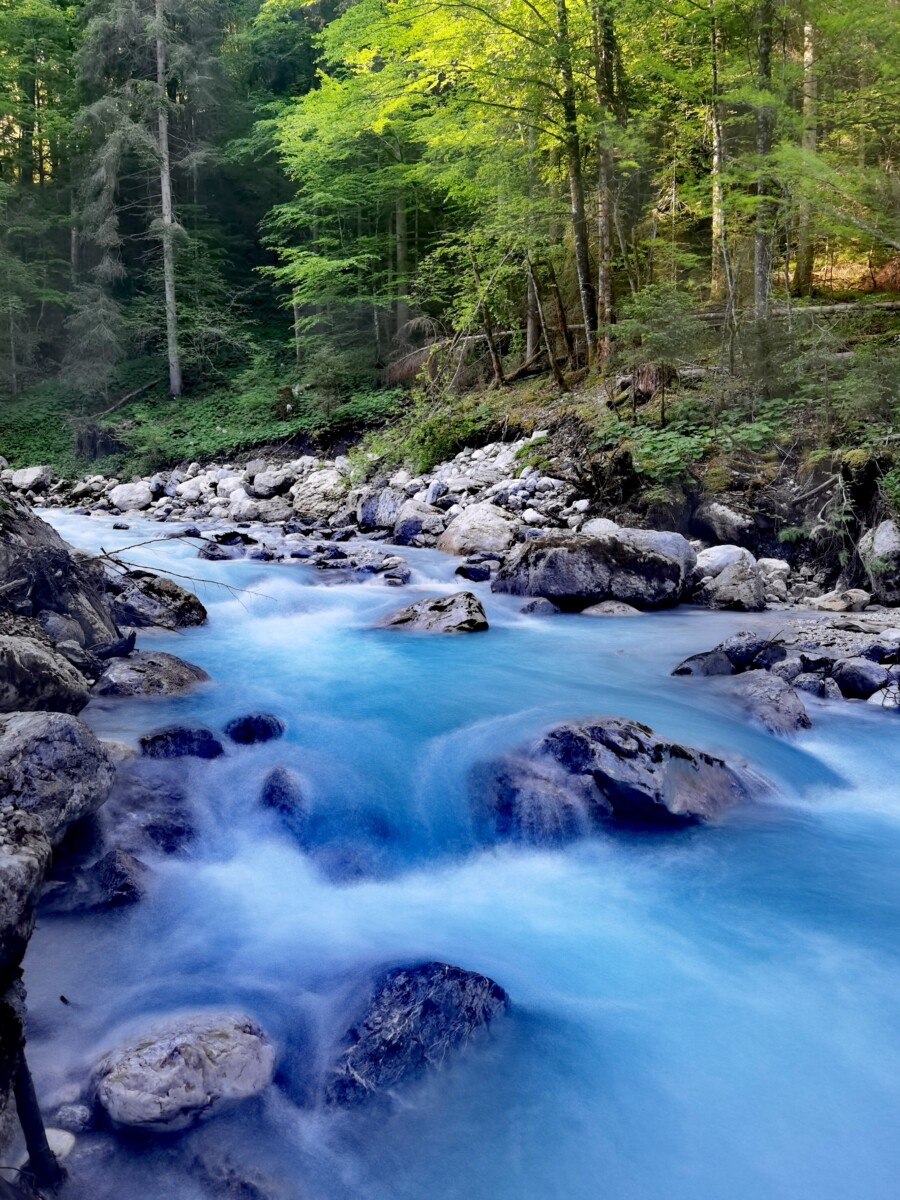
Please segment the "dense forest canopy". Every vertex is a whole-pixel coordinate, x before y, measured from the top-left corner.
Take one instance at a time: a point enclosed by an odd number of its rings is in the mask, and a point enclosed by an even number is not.
[[[653,368],[658,382],[691,365],[744,381],[728,396],[771,390],[779,374],[818,403],[836,404],[841,388],[858,419],[889,420],[894,402],[885,326],[850,329],[842,310],[814,319],[802,315],[900,289],[900,10],[895,0],[387,0],[305,4],[284,0],[0,0],[0,410],[54,380],[74,414],[102,415],[133,392],[163,386],[188,409],[216,386],[264,387],[284,418],[297,409],[284,396],[326,405],[425,376],[446,385],[481,379],[498,385],[529,371],[549,372],[561,390],[579,373]]]

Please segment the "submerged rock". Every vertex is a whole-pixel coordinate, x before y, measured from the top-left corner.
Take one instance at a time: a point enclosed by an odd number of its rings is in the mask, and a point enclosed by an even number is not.
[[[365,1011],[344,1037],[344,1047],[326,1087],[327,1104],[349,1106],[385,1092],[427,1069],[440,1067],[449,1053],[464,1044],[479,1029],[507,1010],[510,998],[501,986],[485,976],[441,962],[431,962],[412,967],[390,970],[377,981]]]
[[[738,699],[743,707],[761,724],[773,734],[787,734],[810,728],[811,722],[804,705],[793,686],[777,675],[761,670],[754,670],[736,677],[728,688]]]
[[[233,742],[244,745],[267,741],[283,737],[286,727],[284,721],[272,714],[262,713],[254,713],[232,720],[225,727],[225,733]]]
[[[225,752],[221,743],[210,730],[202,727],[192,727],[177,725],[172,725],[140,738],[141,753],[149,758],[164,759],[183,757],[194,757],[204,759],[215,759]]]
[[[110,755],[91,730],[70,714],[40,712],[0,715],[0,803],[9,803],[38,817],[50,842],[57,845],[68,826],[99,809],[108,798],[114,775],[114,766]]]
[[[541,596],[568,608],[582,609],[602,600],[617,600],[644,609],[674,605],[684,599],[696,561],[695,551],[680,534],[633,529],[618,529],[593,538],[578,534],[551,534],[528,540],[512,553],[492,584],[492,590],[526,596]]]
[[[550,731],[535,745],[476,771],[474,781],[476,821],[492,836],[540,843],[563,841],[608,822],[640,827],[684,825],[715,818],[734,805],[750,798],[741,776],[722,759],[660,738],[649,727],[621,717],[601,717],[593,720],[562,725]]]
[[[559,614],[562,610],[549,600],[543,597],[538,597],[523,604],[519,611],[524,614],[529,615],[549,616]]]
[[[148,867],[127,851],[119,849],[109,851],[95,863],[79,872],[70,883],[53,883],[46,890],[42,905],[43,911],[59,914],[72,914],[98,912],[129,906],[139,902],[147,893],[150,871]]]
[[[202,682],[208,681],[210,677],[202,668],[165,652],[155,651],[136,651],[126,658],[112,660],[93,688],[93,695],[100,697],[128,697],[170,695],[182,693]]]
[[[460,633],[484,631],[489,628],[483,606],[471,592],[459,592],[448,596],[425,599],[389,614],[378,622],[378,626],[384,628],[402,628],[426,632]]]
[[[194,813],[188,797],[183,763],[176,761],[137,759],[119,766],[108,801],[100,811],[99,818],[105,844],[139,855],[150,853],[176,854],[184,851],[195,838],[197,831]]]
[[[150,1131],[171,1132],[187,1128],[199,1120],[209,1118],[230,1105],[260,1094],[270,1083],[274,1074],[275,1051],[265,1032],[247,1015],[231,1013],[199,1013],[174,1018],[151,1028],[108,1053],[97,1066],[94,1075],[97,1101],[115,1125]]]
[[[608,600],[590,606],[582,610],[582,615],[596,617],[628,617],[642,615],[641,611],[633,606],[620,601]]]
[[[283,825],[292,836],[301,841],[307,824],[307,810],[301,781],[295,773],[281,765],[272,769],[265,777],[259,799],[260,805],[277,813]]]
[[[87,679],[65,656],[36,638],[0,635],[0,712],[45,711],[78,714],[90,701],[90,689]]]

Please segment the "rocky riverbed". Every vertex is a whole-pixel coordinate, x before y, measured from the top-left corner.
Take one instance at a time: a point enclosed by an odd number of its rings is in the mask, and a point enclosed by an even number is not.
[[[305,507],[335,463],[307,466],[271,503],[240,520],[217,492],[227,477],[253,487],[273,466],[194,470],[146,505],[112,511],[116,484],[104,481],[90,508],[47,514],[82,551],[74,552],[22,502],[21,486],[3,497],[1,554],[0,867],[5,879],[2,1025],[9,1050],[2,1082],[7,1142],[16,1141],[12,1087],[21,1063],[23,997],[17,974],[36,919],[41,924],[25,962],[31,1012],[29,1052],[51,1141],[71,1168],[65,1194],[87,1196],[456,1197],[450,1163],[473,1163],[491,1195],[542,1200],[563,1181],[567,1196],[591,1196],[599,1170],[618,1192],[639,1178],[641,1194],[654,1195],[664,1172],[669,1195],[794,1195],[815,1178],[816,1195],[836,1199],[860,1169],[826,1110],[810,1116],[801,1081],[853,1096],[872,1083],[866,1050],[851,1063],[818,1064],[836,1015],[845,1021],[859,998],[806,993],[826,966],[813,957],[825,913],[809,898],[838,869],[842,954],[852,953],[866,923],[849,899],[856,877],[887,887],[877,852],[864,867],[853,856],[883,816],[868,780],[870,746],[886,746],[893,710],[899,626],[871,594],[848,589],[819,602],[839,615],[788,612],[805,585],[786,563],[671,533],[630,529],[576,507],[572,486],[526,475],[544,525],[490,481],[519,447],[486,447],[432,478],[367,485],[352,507],[316,513]],[[728,1116],[764,1085],[723,1042],[747,1039],[773,1068],[781,1060],[781,1031],[759,1020],[727,980],[752,969],[735,947],[754,937],[760,913],[781,906],[769,952],[789,995],[806,1011],[784,1029],[801,1058],[771,1118],[810,1136],[810,1152],[799,1175],[793,1156],[746,1170],[721,1151]],[[649,1096],[660,1116],[664,1141],[702,1104],[710,1116],[695,1148],[661,1157],[630,1135],[585,1141],[578,1132],[636,1115]],[[890,978],[859,975],[866,1004],[853,1010],[854,1034],[875,1055]],[[867,1195],[887,1197],[889,1155],[876,1138],[866,1142]],[[761,1107],[741,1144],[772,1145]],[[674,1019],[666,1032],[647,994],[665,994]],[[696,980],[704,980],[707,1027],[695,1026]],[[692,1062],[684,1096],[668,1073]],[[471,490],[457,482],[465,465],[482,475]],[[711,1033],[716,1057],[698,1068]]]

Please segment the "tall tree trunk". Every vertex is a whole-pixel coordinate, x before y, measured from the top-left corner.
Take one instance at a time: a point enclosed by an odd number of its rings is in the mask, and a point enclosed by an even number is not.
[[[596,299],[592,282],[581,151],[577,122],[577,109],[566,0],[555,0],[557,24],[556,35],[556,53],[561,85],[561,94],[564,123],[564,144],[570,195],[576,270],[585,329],[586,356],[589,364],[593,361],[597,326]]]
[[[606,362],[610,351],[610,327],[614,320],[612,293],[611,246],[611,206],[609,176],[609,164],[603,134],[598,139],[597,153],[598,157],[598,294],[599,318],[604,329],[598,338],[597,354],[600,365]]]
[[[408,259],[409,251],[406,199],[402,193],[397,196],[395,216],[396,268],[397,275],[396,332],[399,338],[410,319],[410,312],[408,300]]]
[[[172,396],[181,396],[183,388],[176,301],[175,226],[168,125],[166,63],[166,49],[164,37],[164,0],[155,0],[155,12],[158,29],[156,48],[158,103],[158,133],[160,173],[164,284],[169,380],[169,391]]]
[[[575,346],[567,318],[566,311],[561,291],[556,274],[553,267],[552,262],[548,262],[547,267],[550,277],[551,286],[553,293],[559,330],[566,348],[567,363],[570,368],[575,365]]]
[[[711,187],[712,200],[711,263],[710,298],[714,302],[721,302],[733,292],[727,258],[725,205],[723,176],[725,160],[724,140],[719,99],[719,30],[715,12],[715,0],[710,0],[711,99],[712,149]]]
[[[812,154],[816,152],[818,139],[818,83],[815,71],[815,40],[813,24],[806,20],[804,28],[803,79],[803,126],[801,138],[802,148]],[[815,241],[812,228],[812,213],[808,203],[802,202],[800,208],[798,222],[798,238],[797,257],[791,289],[798,295],[809,295],[811,291],[815,254]]]
[[[526,328],[525,363],[532,362],[538,352],[540,337],[540,327],[536,293],[533,282],[529,273],[527,284],[526,311]]]
[[[771,185],[766,173],[768,157],[771,151],[773,119],[772,107],[768,95],[761,94],[756,108],[756,145],[758,165],[756,223],[754,243],[754,309],[757,320],[765,320],[768,315],[770,284],[772,232],[774,221],[774,203],[771,197]],[[774,17],[774,0],[761,0],[757,8],[758,26],[758,68],[757,87],[761,93],[768,93],[771,85],[771,59]]]

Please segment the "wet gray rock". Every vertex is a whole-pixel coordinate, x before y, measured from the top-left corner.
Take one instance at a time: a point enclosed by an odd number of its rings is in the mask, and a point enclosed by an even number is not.
[[[113,612],[120,625],[139,628],[155,626],[168,629],[192,627],[206,623],[208,615],[206,609],[196,595],[164,576],[144,571],[132,571],[114,585],[122,584],[113,601]]]
[[[672,671],[672,675],[709,677],[714,676],[727,676],[735,674],[735,668],[727,654],[720,650],[695,653],[684,660]]]
[[[45,711],[78,714],[90,701],[90,686],[83,674],[55,649],[33,638],[0,635],[0,712]]]
[[[245,1014],[204,1012],[171,1018],[124,1042],[101,1059],[94,1072],[96,1099],[114,1125],[147,1131],[174,1132],[211,1117],[234,1104],[260,1094],[270,1083],[274,1074],[275,1050],[262,1028]]]
[[[65,713],[17,713],[0,716],[0,802],[13,803],[17,809],[31,813],[39,819],[49,840],[56,846],[69,825],[97,811],[108,798],[114,775],[114,766],[110,754],[92,732],[76,718]]]
[[[71,915],[107,911],[130,906],[141,901],[147,894],[151,872],[148,867],[130,853],[121,849],[112,849],[94,863],[78,872],[69,883],[54,883],[48,886],[42,899],[41,911],[62,915]]]
[[[582,610],[582,616],[603,617],[629,617],[643,615],[640,610],[631,605],[619,601],[607,600],[588,607]]]
[[[197,836],[195,816],[188,797],[189,780],[184,772],[185,760],[150,760],[142,758],[119,765],[108,801],[99,812],[101,844],[114,849],[121,849],[137,856],[161,853],[167,855],[185,853]]]
[[[546,616],[559,614],[562,610],[549,600],[543,597],[538,597],[521,605],[520,612],[527,615],[533,615]]]
[[[0,815],[0,977],[6,986],[12,972],[21,962],[34,926],[40,890],[52,856],[52,848],[41,821],[36,814],[23,811],[13,811]]]
[[[567,608],[581,609],[603,600],[618,600],[642,609],[658,608],[678,604],[686,594],[696,561],[695,551],[679,534],[630,529],[620,529],[604,535],[589,537],[578,534],[559,534],[545,535],[525,542],[512,552],[492,585],[492,590],[526,596],[542,596]]]
[[[762,611],[766,607],[765,590],[754,562],[740,558],[723,567],[717,575],[704,583],[697,596],[698,602],[714,609],[750,612]]]
[[[485,976],[446,963],[432,962],[391,970],[377,980],[362,1015],[344,1036],[344,1047],[333,1068],[326,1086],[326,1102],[331,1105],[354,1105],[387,1092],[428,1069],[436,1069],[477,1032],[506,1011],[510,999],[502,987]]]
[[[447,596],[424,599],[390,614],[379,621],[378,626],[384,628],[398,628],[433,633],[458,633],[486,631],[489,627],[482,605],[471,592],[460,592]]]
[[[477,770],[473,782],[476,822],[489,837],[555,844],[585,834],[597,826],[612,823],[634,827],[681,826],[712,819],[750,797],[740,774],[720,758],[660,738],[648,727],[622,717],[602,717],[556,727],[531,747]]]
[[[209,675],[201,668],[165,652],[155,651],[137,651],[129,656],[111,661],[93,688],[93,694],[98,697],[127,697],[172,695],[182,693],[209,679]]]
[[[24,616],[35,617],[45,612],[58,614],[77,623],[88,648],[117,637],[118,632],[106,599],[104,570],[95,560],[76,554],[51,527],[41,520],[16,496],[0,488],[0,608]]]
[[[810,728],[811,722],[804,705],[794,687],[778,676],[766,671],[755,670],[740,675],[729,684],[729,690],[753,718],[772,733],[784,735]]]
[[[399,545],[412,545],[424,534],[435,536],[444,529],[444,516],[439,510],[416,500],[408,500],[400,507],[393,531],[393,541]]]
[[[867,699],[874,693],[887,685],[891,678],[891,673],[887,667],[864,657],[853,657],[836,662],[831,675],[843,695],[847,699]]]
[[[203,759],[213,759],[221,756],[225,752],[222,744],[209,729],[201,727],[191,727],[179,725],[171,725],[140,738],[141,753],[148,758],[167,759],[185,757],[193,757]]]

